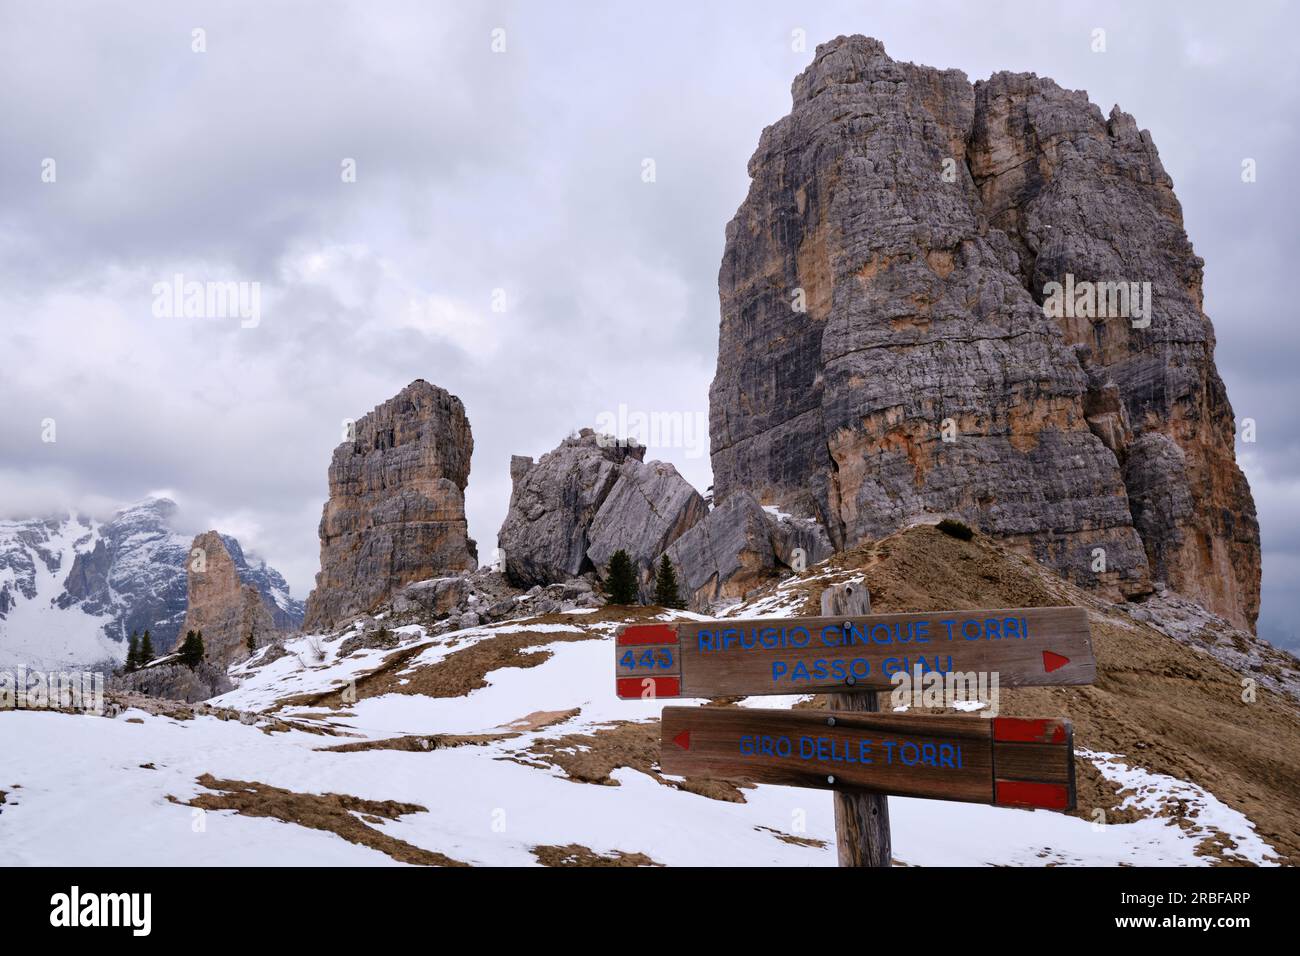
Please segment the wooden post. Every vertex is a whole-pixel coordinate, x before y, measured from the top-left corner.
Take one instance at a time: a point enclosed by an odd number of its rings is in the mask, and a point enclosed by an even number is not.
[[[892,865],[890,830],[887,797],[880,794],[836,790],[833,796],[834,801],[838,862],[841,867],[888,867]],[[843,616],[847,618],[869,614],[871,610],[869,591],[864,584],[847,583],[826,588],[821,595],[821,615],[826,616]],[[876,691],[828,694],[831,711],[880,711],[880,704]]]

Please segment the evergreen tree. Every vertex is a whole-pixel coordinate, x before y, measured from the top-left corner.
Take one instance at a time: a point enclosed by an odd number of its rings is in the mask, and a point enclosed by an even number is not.
[[[180,662],[194,669],[204,659],[204,649],[201,635],[201,631],[188,631],[180,651]]]
[[[148,664],[154,660],[155,656],[152,644],[150,632],[147,628],[144,632],[137,659],[137,666],[142,667]]]
[[[656,578],[655,603],[665,608],[680,609],[685,608],[685,601],[681,598],[677,579],[674,568],[666,554],[662,557]]]
[[[250,631],[248,635],[246,643],[250,654],[255,653],[257,649],[256,639],[254,631]]]
[[[139,649],[138,636],[137,632],[132,632],[128,644],[128,650],[125,663],[125,672],[130,673],[137,669],[139,662]]]
[[[637,598],[638,589],[635,570],[629,557],[625,550],[619,549],[612,555],[609,563],[605,585],[610,603],[617,605],[633,605],[638,603]]]

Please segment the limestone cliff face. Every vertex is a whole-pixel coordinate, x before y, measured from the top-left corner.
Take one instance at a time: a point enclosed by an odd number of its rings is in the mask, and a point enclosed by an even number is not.
[[[836,548],[879,537],[926,515],[953,514],[1022,548],[1079,584],[1117,596],[1146,592],[1159,579],[1236,623],[1253,626],[1259,599],[1259,543],[1253,500],[1233,454],[1233,415],[1213,362],[1213,331],[1201,308],[1201,266],[1183,230],[1180,208],[1149,136],[1117,109],[1106,119],[1087,97],[1031,75],[1002,74],[972,86],[963,73],[893,62],[875,39],[842,37],[819,48],[813,64],[794,81],[792,113],[764,131],[749,167],[752,189],[729,226],[720,276],[721,324],[718,369],[710,393],[715,502],[742,491],[785,511],[821,520]],[[1048,307],[1052,282],[1070,289],[1084,282],[1151,283],[1149,314],[1120,314],[1113,295],[1108,310]]]
[[[474,442],[461,399],[423,380],[417,380],[355,423],[355,439],[337,446],[329,470],[329,495],[320,524],[321,568],[307,605],[304,628],[326,628],[352,613],[365,613],[408,583],[477,567],[477,549],[468,534],[463,500]]]
[[[274,609],[255,586],[241,581],[238,568],[221,535],[214,530],[195,537],[186,563],[187,581],[187,605],[185,619],[180,629],[181,641],[190,630],[202,631],[206,659],[220,668],[248,655],[247,644],[249,635],[262,644],[278,630]]]

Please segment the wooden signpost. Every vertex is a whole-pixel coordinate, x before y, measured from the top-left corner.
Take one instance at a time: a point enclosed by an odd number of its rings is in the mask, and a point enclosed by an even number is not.
[[[998,673],[1001,687],[1090,684],[1095,678],[1095,663],[1085,609],[1075,607],[1021,609],[661,623],[625,626],[617,636],[615,656],[617,694],[624,698],[681,698],[890,691],[894,673],[916,671]]]
[[[829,694],[829,711],[669,706],[663,709],[660,765],[664,773],[826,789],[834,791],[838,857],[841,866],[890,866],[892,857],[886,794],[1027,808],[1073,810],[1076,802],[1072,725],[1065,719],[881,713],[880,694],[893,689],[895,674],[996,674],[998,687],[1092,684],[1096,667],[1085,609],[1068,607],[872,615],[866,587],[844,583],[822,593],[822,617],[661,623],[624,626],[615,640],[615,683],[618,696],[627,699]]]
[[[836,833],[837,861],[841,867],[886,868],[892,866],[892,836],[890,830],[888,800],[884,793],[842,788],[833,792],[834,821]],[[820,596],[820,608],[823,615],[849,619],[855,615],[869,615],[871,611],[870,591],[860,583],[847,582],[826,588]],[[880,710],[880,693],[868,691],[834,693],[828,695],[828,709],[834,712],[876,712]]]
[[[1071,723],[1062,719],[896,714],[670,706],[663,709],[661,767],[665,773],[834,790],[859,789],[902,796],[1070,811],[1075,805]]]

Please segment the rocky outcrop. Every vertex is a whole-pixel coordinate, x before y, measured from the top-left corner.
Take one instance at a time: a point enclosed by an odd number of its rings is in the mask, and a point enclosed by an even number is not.
[[[530,458],[514,456],[511,466],[513,486],[510,508],[498,537],[507,576],[517,586],[550,585],[590,571],[602,575],[615,551],[626,550],[639,569],[644,586],[649,587],[652,563],[676,539],[708,513],[704,499],[667,462],[644,462],[645,447],[620,442],[585,428],[534,463]]]
[[[602,603],[587,580],[580,578],[544,586],[536,584],[525,592],[511,583],[503,573],[484,568],[472,573],[409,585],[397,594],[391,605],[393,613],[400,616],[414,613],[415,619],[427,624],[433,618],[435,630],[441,624],[453,630],[478,623],[495,622],[516,617],[548,614],[577,607],[597,607]]]
[[[187,562],[187,611],[181,630],[182,636],[192,630],[202,634],[206,660],[220,667],[248,656],[248,642],[264,643],[280,630],[276,623],[273,607],[254,586],[241,581],[238,568],[221,534],[209,530],[194,539]]]
[[[829,557],[834,551],[824,530],[815,519],[799,519],[762,506],[748,492],[741,491],[733,494],[675,541],[665,552],[677,571],[683,595],[693,609],[706,612],[714,602],[741,597],[791,570],[802,570]]]
[[[643,460],[645,447],[616,442],[587,428],[566,439],[536,462],[525,456],[511,457],[512,492],[508,513],[498,535],[498,546],[504,554],[504,570],[511,580],[521,587],[559,582],[592,569],[588,533],[597,513],[615,485],[624,462]]]
[[[163,662],[132,672],[113,675],[109,683],[109,690],[116,693],[137,694],[192,703],[199,702],[232,690],[235,686],[227,674],[225,664],[217,664],[207,660],[192,668],[179,663]]]
[[[837,549],[878,538],[921,518],[950,514],[1016,545],[1075,582],[1117,597],[1150,592],[1154,576],[1239,625],[1253,626],[1259,598],[1259,531],[1249,490],[1233,456],[1233,415],[1213,362],[1213,331],[1201,308],[1201,266],[1184,233],[1180,208],[1149,136],[1117,109],[1106,118],[1085,96],[1031,75],[1001,74],[972,86],[963,73],[894,62],[875,39],[843,37],[820,47],[812,64],[793,82],[793,112],[764,131],[750,165],[751,191],[730,225],[719,279],[722,315],[717,373],[711,389],[711,441],[716,503],[745,491],[762,503],[821,521]],[[1082,298],[1064,309],[1050,282],[1082,295],[1075,283],[1139,283],[1124,315],[1116,286],[1103,295],[1104,318]],[[1150,283],[1152,309],[1140,314],[1142,283]]]
[[[477,567],[477,549],[468,534],[463,500],[474,442],[461,399],[423,380],[417,380],[355,423],[355,438],[336,447],[329,471],[329,495],[320,524],[321,568],[308,601],[304,628],[325,629],[351,614],[366,612],[407,584]]]
[[[631,460],[624,463],[617,480],[597,513],[588,533],[590,542],[587,553],[598,574],[602,575],[615,551],[624,549],[637,567],[642,581],[644,596],[649,596],[654,574],[653,562],[670,544],[707,515],[708,508],[700,494],[668,462]]]

